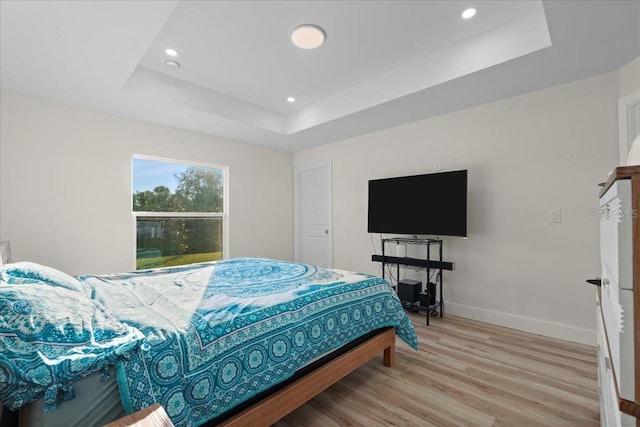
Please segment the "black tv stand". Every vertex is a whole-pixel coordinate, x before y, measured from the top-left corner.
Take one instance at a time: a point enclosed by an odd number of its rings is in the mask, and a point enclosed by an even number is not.
[[[394,238],[381,238],[382,255],[372,255],[372,261],[382,263],[382,278],[385,278],[385,266],[388,264],[396,265],[397,271],[397,279],[400,275],[400,268],[409,268],[417,270],[422,270],[427,272],[427,280],[422,293],[426,294],[425,305],[420,302],[416,303],[415,307],[418,311],[422,309],[427,311],[426,324],[429,325],[429,318],[434,311],[443,317],[444,309],[444,301],[442,289],[442,274],[443,270],[454,270],[454,263],[443,261],[443,241],[439,239],[427,238],[422,239],[416,238],[392,237]],[[392,243],[410,245],[422,245],[427,247],[427,254],[426,259],[407,257],[390,256],[385,254],[385,247],[387,243]],[[435,286],[439,286],[440,299],[434,304],[430,304],[431,298],[429,283],[431,279],[431,274],[434,269],[437,270]],[[431,259],[431,250],[433,245],[438,245],[438,255],[437,259]]]

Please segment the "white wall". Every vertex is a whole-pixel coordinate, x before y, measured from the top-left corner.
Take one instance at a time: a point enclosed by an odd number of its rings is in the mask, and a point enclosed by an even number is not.
[[[622,98],[640,89],[640,56],[623,67],[619,71],[620,75],[619,84],[619,97]]]
[[[372,240],[378,254],[380,250],[380,235],[367,235],[367,183],[368,179],[433,172],[436,160],[440,162],[443,170],[469,169],[468,239],[445,238],[445,259],[457,263],[454,271],[444,273],[446,312],[574,341],[593,344],[595,340],[595,288],[584,281],[600,274],[599,223],[590,216],[590,210],[598,208],[598,183],[604,181],[617,160],[617,115],[618,73],[614,72],[382,131],[295,153],[294,167],[331,159],[333,164],[334,267],[379,274],[379,264],[371,262]],[[416,193],[414,200],[388,200],[401,208],[415,208],[426,202]],[[550,208],[562,209],[562,223],[549,223]]]
[[[230,256],[261,256],[293,260],[292,154],[223,140],[199,134],[77,109],[63,107],[9,94],[2,94],[0,104],[0,240],[11,240],[13,261],[29,260],[58,268],[71,274],[119,272],[133,270],[134,228],[131,211],[131,158],[133,153],[229,166]]]

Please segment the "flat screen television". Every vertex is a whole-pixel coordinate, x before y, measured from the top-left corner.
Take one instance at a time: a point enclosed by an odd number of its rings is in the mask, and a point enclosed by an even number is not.
[[[368,193],[368,233],[378,233],[467,237],[467,170],[454,171],[369,180]]]

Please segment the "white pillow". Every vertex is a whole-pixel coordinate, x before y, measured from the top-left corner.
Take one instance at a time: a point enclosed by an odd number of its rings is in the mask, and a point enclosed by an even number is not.
[[[3,280],[10,284],[24,284],[41,283],[43,282],[52,286],[56,286],[83,293],[85,292],[84,286],[75,278],[61,271],[54,268],[31,262],[22,261],[5,265],[0,270]]]

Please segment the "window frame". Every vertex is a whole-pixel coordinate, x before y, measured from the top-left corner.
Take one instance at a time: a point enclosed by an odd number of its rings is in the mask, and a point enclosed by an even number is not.
[[[222,259],[229,259],[229,198],[228,194],[229,182],[229,166],[199,162],[139,154],[133,154],[130,159],[130,193],[129,206],[132,216],[132,230],[132,271],[137,271],[137,221],[138,217],[181,218],[222,218]],[[222,212],[169,212],[147,211],[134,211],[133,206],[133,198],[134,194],[133,181],[134,174],[133,165],[135,158],[140,159],[182,164],[190,166],[209,168],[222,170],[223,178],[223,207]]]

